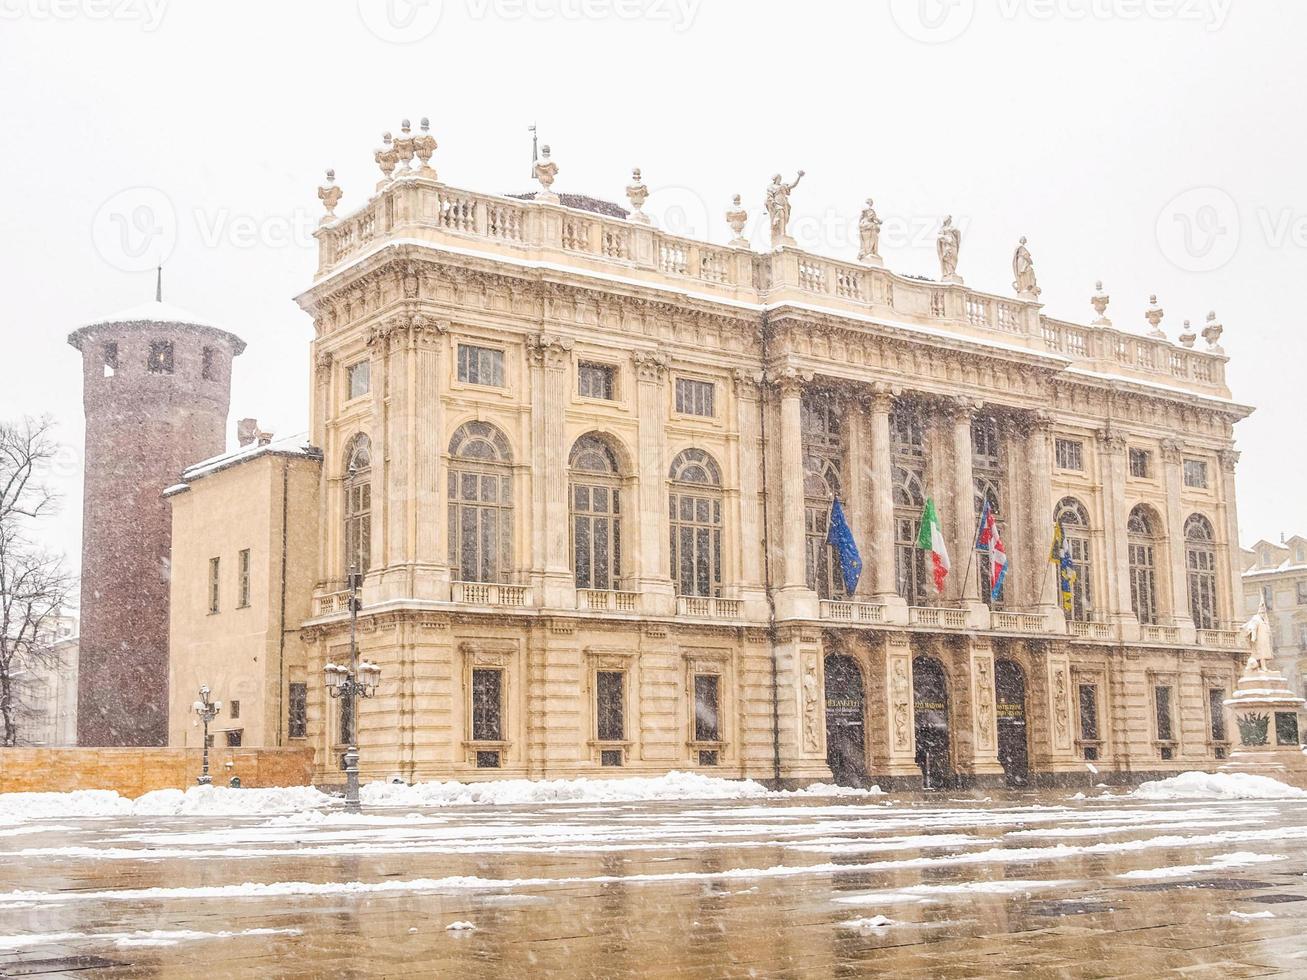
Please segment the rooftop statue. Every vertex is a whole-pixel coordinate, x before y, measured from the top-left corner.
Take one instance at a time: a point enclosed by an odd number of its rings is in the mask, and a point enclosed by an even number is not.
[[[1027,242],[1026,236],[1022,236],[1016,249],[1012,261],[1014,277],[1013,287],[1016,291],[1019,297],[1027,299],[1037,299],[1041,291],[1037,284],[1032,257],[1026,246]]]
[[[953,225],[951,215],[946,217],[937,237],[937,251],[941,267],[941,280],[946,283],[962,283],[962,279],[957,273],[957,266],[960,249],[960,230]]]
[[[868,198],[859,220],[860,248],[858,260],[866,264],[876,266],[882,266],[883,262],[878,252],[880,230],[883,225],[874,208],[874,202],[872,198]]]
[[[789,195],[797,187],[805,172],[799,169],[795,182],[786,185],[781,174],[775,174],[767,189],[766,206],[770,220],[772,248],[795,244],[793,239],[788,236],[787,229],[791,214]]]

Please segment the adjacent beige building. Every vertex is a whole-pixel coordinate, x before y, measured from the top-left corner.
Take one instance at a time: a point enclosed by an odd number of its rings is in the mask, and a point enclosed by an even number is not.
[[[1265,600],[1277,664],[1301,697],[1307,689],[1307,538],[1295,534],[1277,544],[1263,539],[1243,551],[1243,573],[1244,613],[1249,616],[1256,612],[1261,601]]]
[[[322,456],[264,454],[195,480],[174,498],[173,739],[183,739],[197,679],[257,707],[263,743],[313,745],[318,780],[337,783],[350,720],[322,683],[324,665],[348,661],[347,569],[364,572],[358,643],[383,673],[356,721],[365,778],[557,777],[686,769],[789,783],[829,779],[897,785],[1065,782],[1213,766],[1229,747],[1222,708],[1241,662],[1232,625],[1242,616],[1232,426],[1251,410],[1231,400],[1214,315],[1202,335],[1166,340],[1157,303],[1122,316],[1151,334],[1113,327],[1101,287],[1091,325],[1046,317],[1024,243],[1014,257],[1014,295],[967,287],[965,245],[949,222],[940,231],[940,282],[894,274],[878,254],[879,218],[864,211],[859,262],[800,251],[786,233],[793,185],[777,180],[766,191],[773,247],[743,239],[747,216],[738,204],[725,217],[735,237],[721,246],[658,230],[640,210],[648,192],[638,177],[629,189],[632,211],[551,189],[560,166],[546,155],[534,198],[455,188],[437,179],[426,133],[378,151],[382,180],[358,210],[337,219],[338,187],[325,185],[318,275],[298,300],[314,321],[310,443]],[[209,560],[229,561],[244,546],[270,603],[285,581],[285,614],[206,611]],[[954,562],[942,596],[930,590],[923,552],[913,547],[925,499],[935,501]],[[988,560],[970,551],[982,499],[995,509],[1012,566],[998,600],[990,599]],[[838,497],[866,567],[849,595],[825,535]],[[1078,569],[1070,615],[1063,614],[1048,557],[1053,522],[1062,521]],[[281,525],[295,529],[286,554],[274,548]],[[303,682],[303,711],[284,685]]]
[[[19,658],[11,674],[14,703],[17,709],[18,738],[17,745],[27,747],[71,746],[77,744],[78,676],[78,617],[74,614],[59,613],[50,617],[42,630],[39,655]]]
[[[253,439],[233,452],[197,464],[184,472],[183,482],[164,491],[172,506],[173,550],[171,588],[169,707],[169,746],[201,747],[202,731],[192,706],[205,684],[223,707],[208,729],[216,747],[267,747],[304,745],[303,714],[306,686],[299,625],[309,616],[316,561],[320,456],[299,437],[270,442]]]

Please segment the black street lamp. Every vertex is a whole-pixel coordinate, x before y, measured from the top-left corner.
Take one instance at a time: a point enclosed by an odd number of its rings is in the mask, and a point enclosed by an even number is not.
[[[209,771],[209,737],[208,730],[210,722],[214,719],[221,710],[222,705],[221,701],[210,700],[210,688],[206,684],[199,689],[200,698],[193,703],[193,709],[203,722],[203,764],[202,773],[197,779],[197,784],[202,786],[211,785],[212,781]]]
[[[329,662],[324,667],[327,690],[332,699],[346,699],[345,716],[348,720],[348,745],[344,759],[346,778],[345,802],[347,809],[356,810],[360,808],[359,787],[357,721],[358,699],[374,696],[379,682],[380,668],[370,661],[359,661],[357,643],[357,616],[361,608],[359,596],[362,578],[352,565],[349,574],[350,650],[350,665],[346,667]]]

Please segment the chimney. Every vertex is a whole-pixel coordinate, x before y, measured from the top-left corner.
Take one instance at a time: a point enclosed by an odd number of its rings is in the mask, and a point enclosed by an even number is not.
[[[238,444],[242,449],[255,443],[259,436],[258,419],[248,418],[238,420],[237,429],[237,436]]]

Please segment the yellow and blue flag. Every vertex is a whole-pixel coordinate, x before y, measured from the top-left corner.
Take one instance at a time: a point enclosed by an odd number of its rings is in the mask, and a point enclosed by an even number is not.
[[[1069,616],[1073,611],[1073,587],[1076,580],[1076,572],[1070,547],[1061,522],[1059,520],[1054,526],[1052,543],[1048,560],[1058,565],[1058,580],[1061,604],[1064,612]]]

